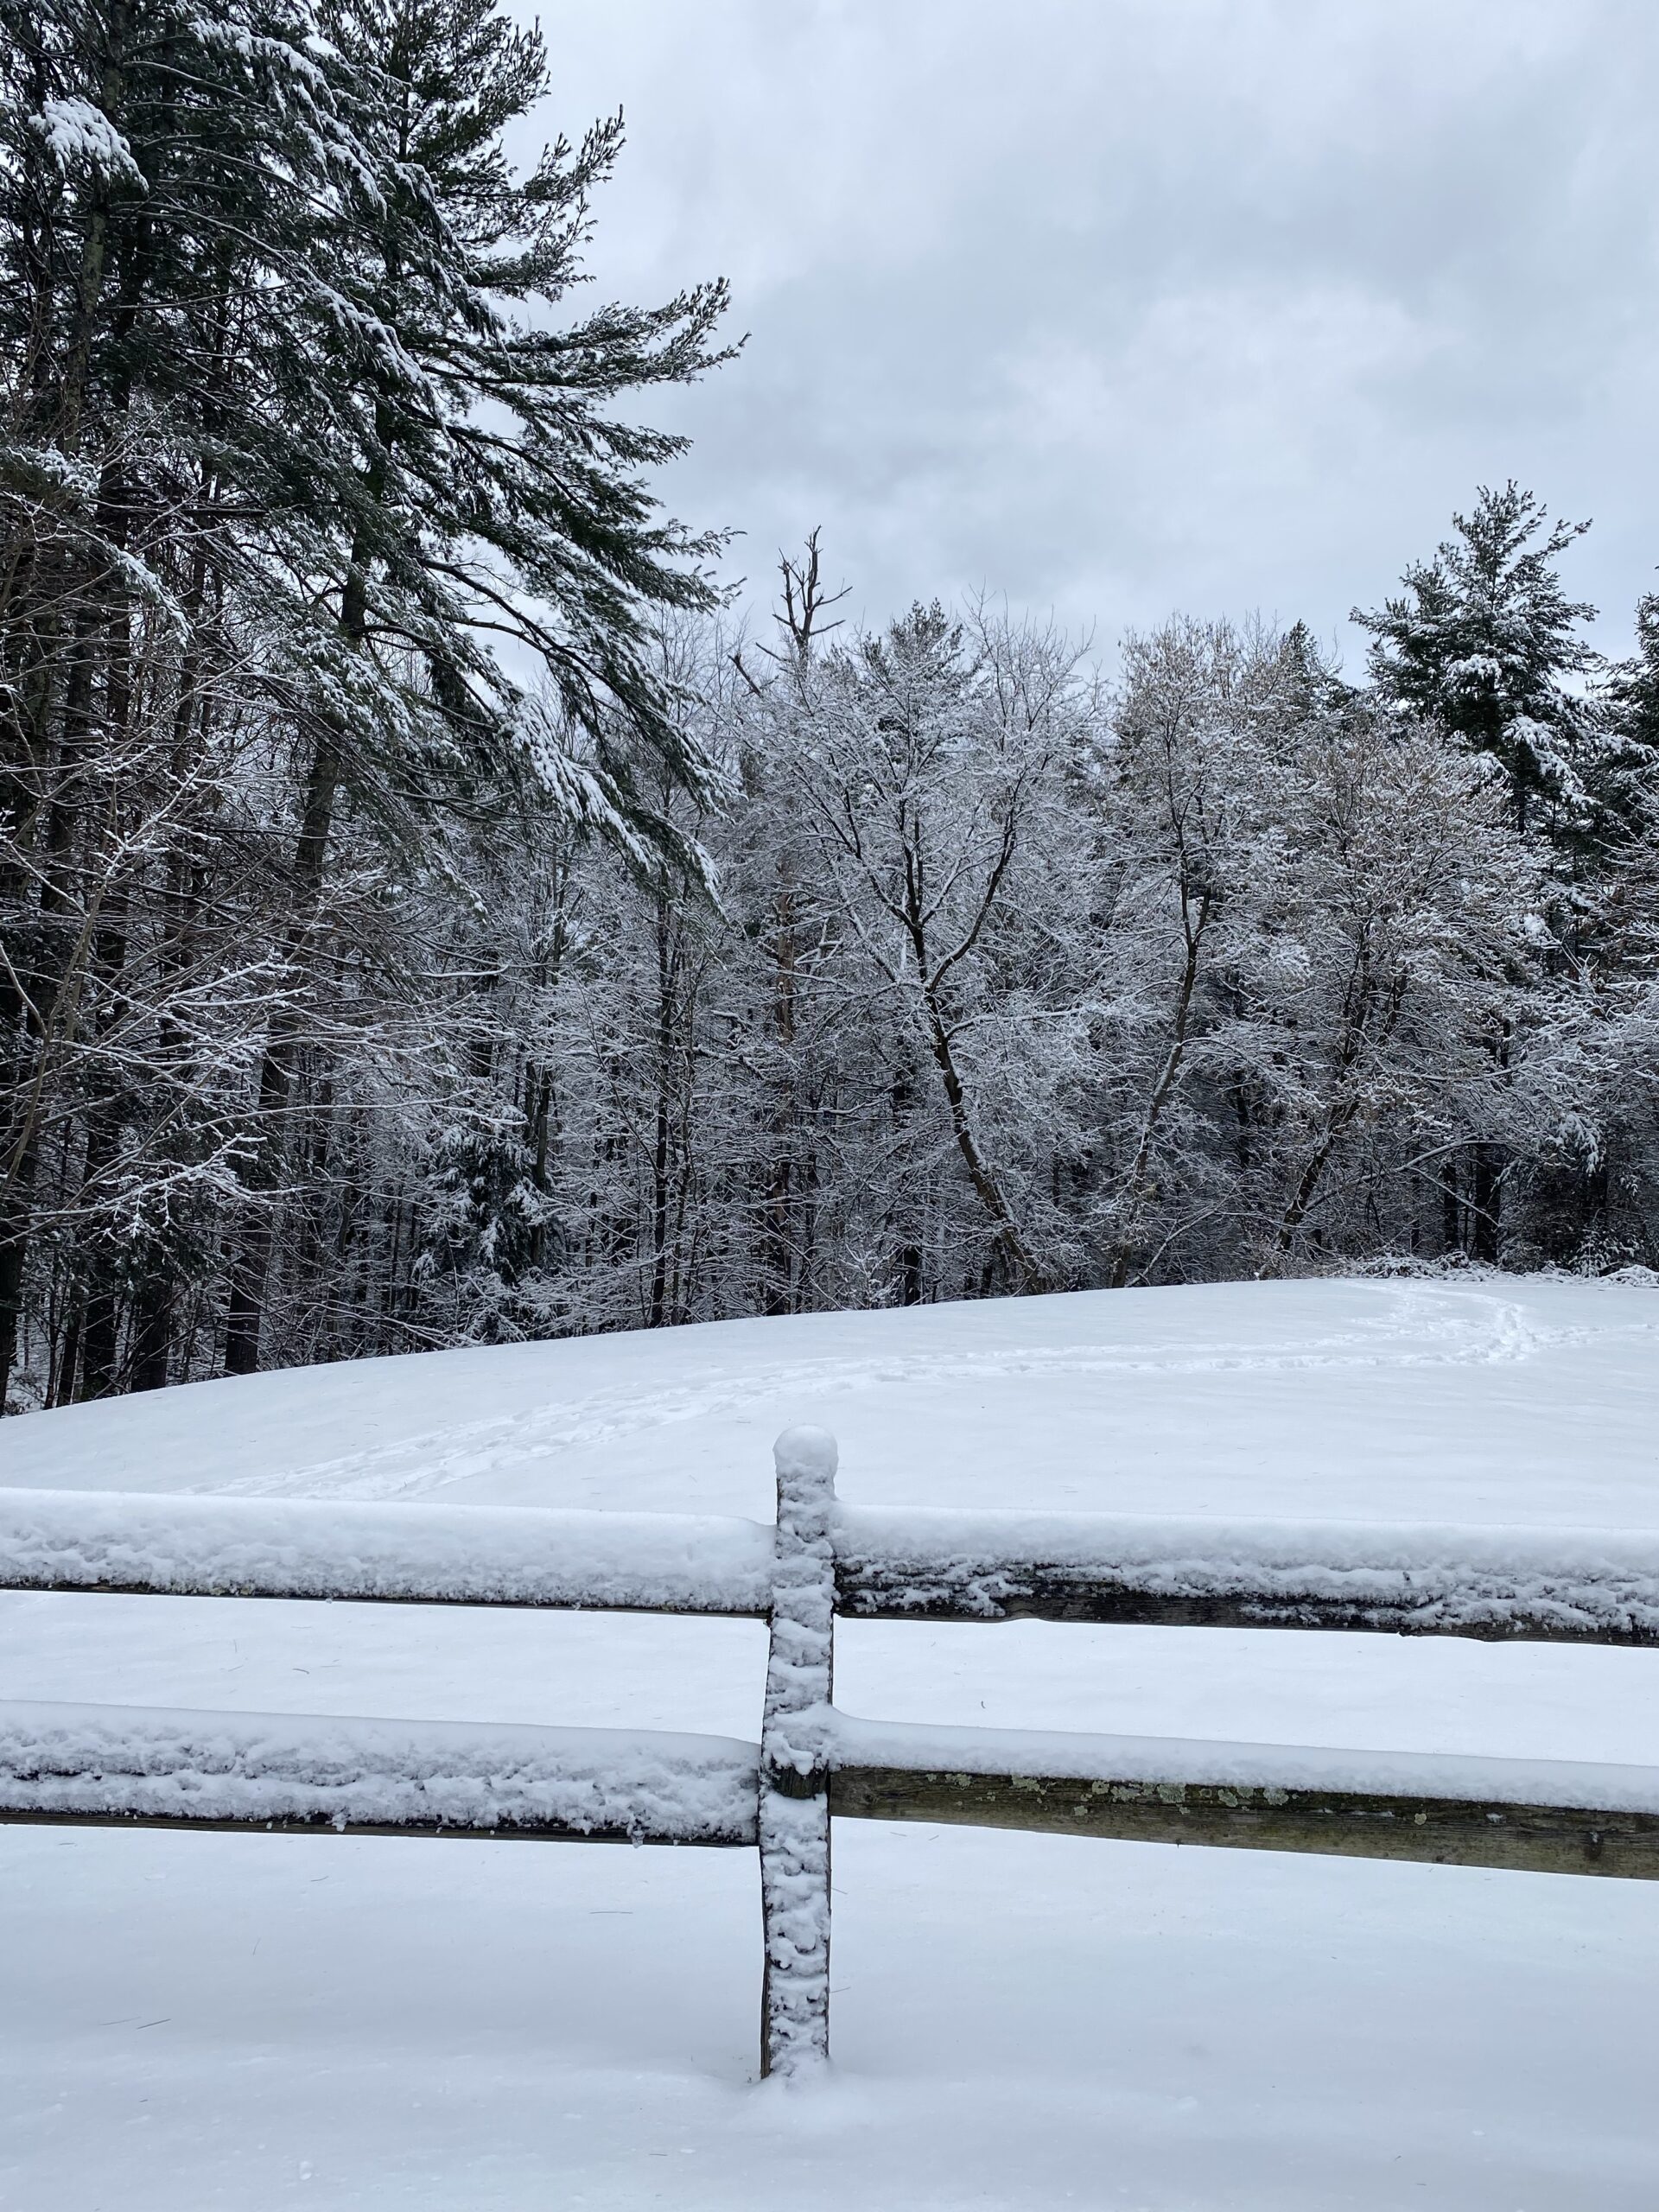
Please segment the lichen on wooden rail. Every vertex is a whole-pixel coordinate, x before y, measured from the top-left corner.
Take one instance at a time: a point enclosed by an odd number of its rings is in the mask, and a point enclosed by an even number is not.
[[[251,1815],[219,1818],[185,1813],[17,1809],[0,1802],[0,1825],[58,1826],[188,1832],[397,1837],[437,1840],[548,1841],[704,1848],[753,1848],[755,1839],[752,1824],[689,1836],[639,1822],[590,1826],[552,1820],[505,1819],[482,1826],[435,1820],[375,1821],[323,1813],[261,1819]]]
[[[1548,1642],[1659,1649],[1659,1621],[1577,1618],[1560,1609],[1496,1608],[1484,1618],[1409,1601],[1357,1601],[1313,1594],[1269,1599],[1247,1589],[1200,1593],[1148,1592],[1117,1578],[1038,1566],[1001,1573],[989,1599],[983,1595],[988,1578],[979,1578],[973,1594],[963,1594],[898,1570],[857,1567],[839,1577],[842,1617],[889,1622],[970,1623],[1026,1619],[1076,1624],[1319,1630],[1416,1637],[1454,1637],[1489,1642]]]
[[[985,1827],[1153,1843],[1247,1848],[1524,1871],[1659,1879],[1659,1815],[1225,1785],[849,1767],[831,1777],[831,1808],[836,1816]]]

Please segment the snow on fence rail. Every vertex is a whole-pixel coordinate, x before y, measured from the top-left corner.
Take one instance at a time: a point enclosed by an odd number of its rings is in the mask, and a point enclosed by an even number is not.
[[[778,1522],[631,1514],[0,1491],[0,1589],[647,1611],[765,1618],[772,1629],[760,1744],[687,1735],[0,1703],[0,1821],[760,1847],[765,1944],[762,2071],[799,2074],[828,2056],[830,1822],[834,1816],[958,1822],[1110,1837],[1659,1878],[1659,1770],[885,1725],[842,1716],[831,1701],[834,1618],[984,1621],[1008,1618],[1338,1630],[1659,1646],[1659,1535],[1255,1523],[846,1509],[835,1499],[836,1446],[821,1430],[795,1429],[778,1440]]]
[[[1578,1530],[1504,1530],[1354,1523],[1306,1524],[918,1510],[901,1513],[838,1508],[834,1529],[842,1609],[863,1618],[955,1620],[1026,1618],[1104,1624],[1307,1629],[1659,1646],[1659,1534]]]
[[[1262,1522],[938,1510],[874,1511],[837,1504],[831,1486],[825,1519],[840,1612],[863,1618],[988,1621],[1019,1618],[1104,1624],[1297,1628],[1659,1646],[1659,1534]],[[0,1588],[633,1611],[770,1618],[777,1538],[773,1527],[738,1518],[528,1508],[487,1508],[0,1490]]]
[[[30,1590],[680,1612],[768,1618],[775,1545],[772,1528],[740,1519],[625,1512],[390,1504],[11,1490],[0,1491],[0,1587]]]
[[[0,1705],[0,1820],[205,1827],[752,1846],[756,1840],[757,1747],[738,1740],[677,1733],[310,1718],[18,1701]]]

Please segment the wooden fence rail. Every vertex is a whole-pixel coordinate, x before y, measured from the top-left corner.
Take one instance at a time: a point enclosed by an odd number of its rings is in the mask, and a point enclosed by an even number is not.
[[[1659,1648],[1659,1536],[1577,1531],[1501,1532],[857,1510],[837,1504],[834,1440],[801,1428],[778,1440],[776,1524],[714,1517],[0,1491],[0,1589],[638,1611],[766,1618],[771,1630],[760,1744],[689,1735],[150,1712],[142,1708],[0,1704],[0,1821],[759,1847],[764,1934],[762,2071],[798,2075],[828,2056],[831,1822],[836,1816],[951,1822],[1103,1837],[1659,1878],[1659,1770],[887,1726],[851,1720],[833,1707],[834,1619],[996,1621],[1008,1618],[1466,1636]]]

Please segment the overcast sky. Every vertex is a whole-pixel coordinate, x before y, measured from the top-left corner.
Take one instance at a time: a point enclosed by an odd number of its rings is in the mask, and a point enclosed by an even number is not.
[[[732,567],[762,594],[778,550],[822,523],[828,563],[868,618],[982,587],[1113,639],[1173,610],[1306,617],[1357,659],[1348,608],[1377,602],[1408,558],[1429,552],[1478,483],[1516,476],[1592,531],[1567,558],[1572,584],[1604,609],[1599,641],[1622,648],[1635,595],[1659,581],[1658,5],[1648,0],[569,0],[543,10],[558,88],[549,118],[574,134],[595,113],[623,106],[630,140],[620,174],[600,200],[591,264],[601,291],[646,301],[713,272],[732,279],[743,358],[654,411],[696,439],[662,488],[686,520],[741,529]]]

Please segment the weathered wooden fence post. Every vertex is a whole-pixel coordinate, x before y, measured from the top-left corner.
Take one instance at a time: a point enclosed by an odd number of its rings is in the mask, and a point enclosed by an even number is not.
[[[773,1447],[777,1479],[777,1531],[770,1646],[762,1732],[758,1821],[765,1947],[761,2068],[765,2075],[798,2075],[828,2060],[830,1898],[830,1739],[836,1572],[830,1532],[837,1454],[834,1437],[815,1427],[796,1427],[783,1433]]]

